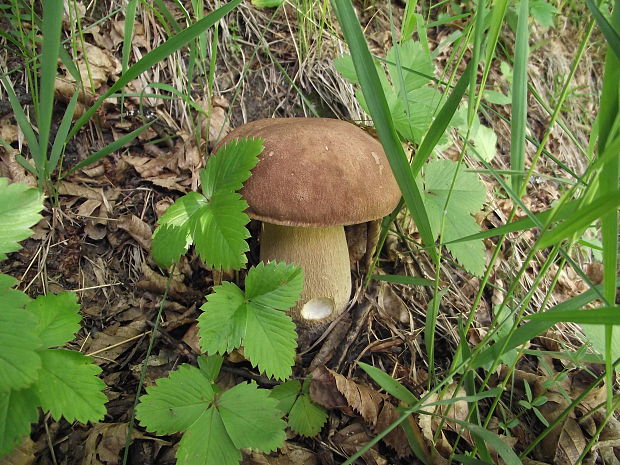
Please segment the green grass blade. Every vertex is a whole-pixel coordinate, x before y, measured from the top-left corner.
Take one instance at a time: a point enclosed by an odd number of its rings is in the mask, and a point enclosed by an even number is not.
[[[49,179],[50,173],[47,164],[47,154],[54,101],[54,91],[59,53],[63,12],[63,0],[46,0],[43,4],[42,36],[46,39],[42,43],[41,74],[39,96],[40,98],[38,112],[39,144],[43,166],[43,175],[45,180]]]
[[[375,124],[379,138],[383,146],[406,204],[417,226],[425,246],[431,246],[435,243],[429,221],[422,199],[421,191],[412,175],[409,163],[394,127],[393,122],[377,72],[360,25],[350,1],[344,0],[333,0],[334,9],[349,47],[357,75],[371,116]],[[437,251],[431,247],[428,253],[437,260]]]
[[[48,168],[50,174],[53,173],[56,167],[64,148],[65,144],[67,141],[67,135],[70,129],[73,116],[78,99],[79,91],[76,90],[72,98],[66,107],[64,115],[55,137],[50,154]]]
[[[620,325],[620,307],[615,306],[603,307],[591,310],[569,310],[557,312],[546,312],[533,315],[529,315],[524,317],[533,321],[543,321],[555,324],[561,322],[571,322],[581,324],[608,325]]]
[[[148,53],[137,62],[129,68],[119,78],[105,93],[101,95],[93,105],[78,119],[68,137],[71,137],[75,135],[83,125],[87,123],[101,105],[109,96],[122,88],[145,71],[194,39],[212,26],[242,2],[242,0],[232,0],[211,13],[199,21],[193,24],[168,40],[164,43]]]
[[[553,323],[545,321],[530,321],[516,329],[512,335],[506,336],[495,342],[495,344],[485,349],[476,356],[468,365],[469,368],[474,370],[491,363],[505,353],[519,346],[528,342],[553,326]],[[559,312],[583,307],[592,301],[598,298],[601,287],[595,289],[591,289],[551,308],[546,313]]]
[[[385,372],[371,365],[361,362],[357,362],[360,367],[382,388],[397,399],[409,406],[414,404],[418,400],[414,394]]]
[[[431,155],[433,150],[444,133],[456,111],[469,85],[471,76],[470,68],[475,68],[472,61],[470,62],[436,117],[420,145],[413,160],[411,167],[412,176],[416,177],[425,163]]]
[[[129,0],[125,12],[124,33],[122,49],[121,66],[122,64],[122,73],[126,72],[128,68],[129,60],[132,46],[133,36],[137,4],[137,0]]]
[[[598,198],[569,215],[565,221],[556,227],[544,232],[535,246],[538,251],[557,243],[582,229],[586,228],[597,219],[609,214],[616,216],[616,211],[620,203],[620,194],[617,190]]]
[[[102,158],[119,149],[128,143],[153,124],[155,122],[153,121],[142,126],[137,129],[113,142],[102,149],[91,155],[84,160],[75,165],[60,177],[61,179],[82,168],[96,162]]]
[[[599,114],[599,132],[598,147],[599,157],[604,157],[606,152],[613,149],[612,137],[617,134],[620,124],[619,109],[620,56],[614,48],[614,43],[608,39],[609,45],[606,56],[603,84]],[[616,211],[610,211],[601,217],[601,222],[604,272],[603,272],[604,293],[608,302],[615,302],[617,293],[616,278],[618,271],[618,236],[619,230]],[[618,184],[618,175],[620,164],[618,157],[608,159],[599,176],[599,192],[600,196],[611,195],[620,196],[620,192]],[[611,412],[613,393],[612,346],[613,328],[609,325],[605,330],[605,353],[607,373],[607,409]],[[620,30],[620,6],[617,1],[612,17],[612,29]],[[620,136],[616,136],[616,141]]]
[[[512,96],[511,145],[511,170],[522,171],[525,167],[525,144],[527,117],[527,70],[529,30],[528,31],[529,4],[529,0],[520,0],[516,36],[516,45],[514,65]],[[523,181],[523,177],[519,175],[512,175],[512,188],[514,192],[520,192]]]
[[[42,166],[42,161],[41,152],[37,138],[30,122],[20,104],[11,84],[6,77],[0,75],[0,80],[5,88],[14,116],[28,143],[29,149],[37,171],[37,177],[40,177],[38,173],[43,174],[41,170]]]
[[[434,281],[428,279],[410,276],[400,275],[372,275],[371,279],[375,280],[407,285],[426,286],[434,286]]]
[[[620,60],[620,29],[617,24],[613,26],[609,23],[593,0],[586,0],[586,3],[592,14],[596,22],[607,41],[617,60]],[[618,2],[616,2],[616,11],[619,7]]]

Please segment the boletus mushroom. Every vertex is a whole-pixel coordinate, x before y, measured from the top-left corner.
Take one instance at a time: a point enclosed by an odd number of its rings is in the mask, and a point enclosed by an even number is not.
[[[330,322],[346,308],[351,292],[351,276],[347,244],[343,226],[367,222],[387,215],[398,203],[400,192],[380,143],[365,131],[350,123],[334,119],[318,118],[274,118],[255,121],[241,126],[229,133],[218,145],[224,144],[235,138],[248,137],[264,138],[264,148],[259,161],[241,192],[249,207],[247,212],[250,217],[261,221],[260,260],[293,263],[303,267],[305,280],[301,299],[290,314],[299,326],[308,329]]]

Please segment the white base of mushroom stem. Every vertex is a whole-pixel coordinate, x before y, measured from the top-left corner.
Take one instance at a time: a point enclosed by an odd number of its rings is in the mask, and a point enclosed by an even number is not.
[[[263,262],[273,261],[284,262],[301,266],[304,271],[304,289],[300,300],[296,306],[290,310],[291,316],[300,327],[308,327],[332,321],[346,308],[351,292],[351,277],[347,243],[343,227],[314,228],[292,227],[263,223],[260,247],[260,257]]]

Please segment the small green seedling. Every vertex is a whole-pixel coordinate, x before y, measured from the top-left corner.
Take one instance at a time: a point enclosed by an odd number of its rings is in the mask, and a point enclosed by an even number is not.
[[[309,379],[302,383],[296,380],[289,380],[273,388],[271,392],[271,397],[279,400],[278,409],[288,416],[288,426],[296,433],[303,436],[310,437],[314,436],[320,432],[327,419],[327,413],[324,407],[316,404],[311,400],[309,392],[310,384]]]

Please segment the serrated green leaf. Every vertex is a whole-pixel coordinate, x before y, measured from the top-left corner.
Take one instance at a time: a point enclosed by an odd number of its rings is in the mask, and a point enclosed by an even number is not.
[[[476,150],[480,157],[487,162],[491,162],[496,154],[497,136],[492,128],[480,125],[473,139],[473,143]]]
[[[38,400],[30,389],[17,390],[0,391],[0,457],[11,452],[16,445],[25,437],[30,433],[31,424],[37,421],[38,417],[38,413],[37,408]]]
[[[101,420],[106,412],[105,405],[107,398],[103,392],[105,385],[103,381],[96,376],[102,371],[91,359],[78,352],[60,349],[48,349],[39,352],[42,361],[42,365],[39,378],[33,387],[43,409],[50,411],[53,418],[58,421],[63,416],[68,422],[77,421],[84,422]]]
[[[213,194],[217,192],[232,192],[240,190],[244,181],[250,177],[251,171],[258,162],[258,156],[263,150],[263,140],[259,138],[244,138],[233,140],[219,149],[214,155],[210,157],[205,168],[200,172],[201,186],[203,193],[207,199],[212,198]]]
[[[223,423],[219,411],[214,408],[210,408],[202,413],[196,421],[188,428],[179,444],[179,448],[176,455],[178,460],[176,465],[238,465],[242,457],[240,452],[233,443]]]
[[[303,273],[302,268],[294,265],[288,265],[282,262],[281,263],[271,262],[266,265],[263,261],[249,271],[245,283],[245,297],[255,304],[267,306],[280,310],[287,310],[293,306],[299,300],[303,287]]]
[[[447,208],[446,203],[457,168],[457,163],[446,160],[437,160],[427,164],[425,168],[424,185],[424,200],[434,237],[438,238],[442,218],[445,214],[445,220],[442,239],[444,243],[479,232],[479,227],[469,213],[477,212],[482,206],[486,195],[486,189],[476,174],[466,172],[462,170],[457,174]],[[475,275],[480,276],[484,271],[486,260],[483,241],[470,241],[465,247],[462,243],[450,244],[446,246],[452,254],[463,266],[466,270]]]
[[[81,318],[79,314],[79,306],[76,300],[78,296],[70,291],[55,295],[51,294],[38,296],[35,300],[30,301],[25,309],[33,314],[37,322],[36,332],[41,340],[42,346],[46,348],[60,346],[73,339],[75,334],[80,328],[80,324]]]
[[[3,274],[0,274],[0,308],[22,308],[31,300],[29,296],[23,292],[12,288],[17,283],[17,279],[11,276]]]
[[[40,355],[36,351],[41,345],[41,341],[33,330],[37,323],[34,316],[20,308],[9,306],[0,309],[0,391],[25,388],[31,384],[37,379],[41,365]]]
[[[160,435],[176,433],[187,430],[197,421],[213,403],[214,394],[211,382],[199,369],[187,364],[183,364],[175,371],[171,372],[168,378],[159,379],[155,386],[147,387],[147,394],[141,397],[140,403],[137,407],[136,416],[142,425]]]
[[[406,92],[408,93],[427,84],[434,75],[434,67],[430,56],[420,42],[409,39],[397,44],[388,50],[386,57],[388,64],[388,71],[395,88],[399,89],[400,78],[397,63],[401,64],[400,65]],[[398,61],[396,56],[398,52]]]
[[[217,403],[217,407],[219,411],[226,430],[237,448],[255,448],[267,453],[281,446],[285,439],[284,431],[286,424],[281,418],[282,414],[277,407],[278,401],[269,396],[269,391],[265,389],[259,389],[255,383],[241,383],[222,394]]]
[[[159,225],[168,224],[179,227],[185,227],[193,216],[207,204],[207,199],[199,193],[195,192],[190,192],[176,200],[159,219]]]
[[[167,268],[179,261],[180,257],[186,253],[191,243],[191,238],[188,226],[181,227],[170,224],[162,224],[156,228],[153,235],[151,247],[152,255],[154,261],[163,268]]]
[[[541,26],[546,27],[553,27],[554,23],[554,19],[557,13],[556,8],[550,3],[545,0],[531,0],[529,7],[530,7],[530,12],[532,16]]]
[[[252,364],[268,375],[281,379],[290,376],[295,354],[296,342],[295,325],[290,317],[277,308],[287,309],[297,301],[303,285],[301,268],[272,262],[266,265],[262,264],[250,270],[246,279],[246,285],[251,295],[244,294],[235,284],[225,283],[214,288],[215,292],[201,308],[204,312],[199,318],[199,332],[202,349],[208,353],[223,353],[243,345],[246,356]]]
[[[246,332],[243,342],[245,354],[252,363],[268,375],[280,379],[285,379],[291,375],[291,368],[294,363],[295,351],[297,347],[295,325],[290,316],[280,311],[267,307],[259,306],[250,301],[248,306]]]
[[[20,183],[16,183],[8,184],[7,178],[0,178],[0,260],[5,259],[7,253],[18,251],[21,247],[18,242],[27,238],[32,234],[30,228],[38,222],[41,218],[40,212],[43,207],[42,202],[42,194],[36,189]]]
[[[312,402],[310,396],[306,395],[300,395],[295,402],[288,415],[288,426],[294,431],[302,436],[311,437],[317,435],[323,427],[327,419],[327,411],[322,407]]]
[[[197,251],[203,261],[215,269],[238,269],[243,267],[247,261],[245,253],[249,248],[246,239],[251,235],[245,226],[249,221],[249,217],[243,212],[248,206],[238,193],[221,191],[214,193],[210,201],[198,214],[194,215],[190,221],[190,232]]]
[[[210,354],[216,353],[223,354],[241,346],[242,340],[245,334],[245,328],[247,320],[247,310],[243,291],[234,284],[229,282],[223,282],[222,285],[213,287],[214,292],[207,297],[207,302],[200,307],[203,312],[198,318],[200,343],[202,350]]]
[[[288,414],[295,402],[301,390],[302,386],[300,382],[296,380],[289,380],[278,385],[271,389],[270,396],[279,401],[277,408],[284,414]]]

